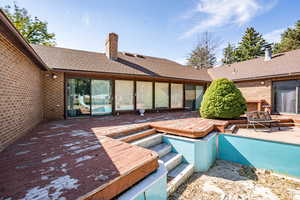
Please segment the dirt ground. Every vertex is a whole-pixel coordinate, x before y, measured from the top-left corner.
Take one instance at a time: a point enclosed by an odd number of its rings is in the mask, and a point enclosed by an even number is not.
[[[176,192],[169,196],[169,200],[224,200],[300,200],[300,179],[292,178],[287,176],[281,175],[265,170],[257,169],[221,160],[217,160],[214,166],[206,173],[196,173],[184,184],[179,187]]]

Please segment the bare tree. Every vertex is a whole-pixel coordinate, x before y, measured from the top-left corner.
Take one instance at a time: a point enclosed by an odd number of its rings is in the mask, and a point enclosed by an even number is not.
[[[192,51],[187,59],[188,63],[188,65],[197,69],[210,68],[214,66],[216,62],[216,56],[215,56],[217,48],[220,46],[220,39],[216,37],[211,33],[207,32],[202,33],[198,39],[198,41],[196,47]]]

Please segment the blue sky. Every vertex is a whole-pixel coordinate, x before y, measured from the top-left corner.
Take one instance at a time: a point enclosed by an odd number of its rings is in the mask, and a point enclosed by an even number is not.
[[[288,27],[293,26],[296,21],[300,19],[300,0],[180,0],[88,0],[84,1],[78,0],[45,0],[41,1],[31,0],[18,0],[18,5],[27,9],[32,16],[36,16],[48,22],[50,32],[54,32],[56,35],[57,46],[62,47],[101,52],[104,52],[104,42],[106,37],[109,32],[116,32],[119,36],[119,50],[153,56],[168,58],[183,63],[188,55],[196,44],[200,34],[204,31],[212,32],[216,37],[220,38],[222,42],[217,54],[219,59],[222,53],[222,49],[228,42],[237,43],[240,39],[246,27],[253,26],[264,35],[267,40],[272,42],[278,40],[282,31]],[[13,3],[11,0],[0,0],[0,6]]]

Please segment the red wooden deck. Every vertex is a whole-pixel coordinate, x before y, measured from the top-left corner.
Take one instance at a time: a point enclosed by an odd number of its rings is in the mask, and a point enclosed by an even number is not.
[[[220,120],[216,120],[204,119],[197,117],[192,117],[194,118],[177,119],[173,120],[156,122],[150,123],[150,126],[156,129],[156,130],[176,135],[188,137],[193,138],[198,138],[203,137],[210,133],[211,131],[216,130],[223,132],[224,132],[224,128],[228,125],[227,121]]]
[[[152,172],[158,167],[157,154],[141,147],[135,146],[107,137],[108,136],[136,127],[144,126],[150,122],[157,121],[167,121],[171,119],[186,118],[197,115],[196,113],[153,113],[143,117],[132,115],[113,116],[98,118],[65,120],[50,122],[41,124],[32,131],[21,138],[0,153],[0,199],[12,198],[13,199],[56,199],[64,197],[66,199],[76,199],[80,197],[83,199],[109,199],[125,190]]]
[[[0,199],[57,199],[61,198],[68,199],[76,199],[80,197],[83,199],[110,199],[128,188],[158,168],[158,157],[156,153],[146,149],[96,134],[92,131],[86,128],[75,125],[68,122],[56,122],[41,125],[37,129],[23,137],[0,153]]]

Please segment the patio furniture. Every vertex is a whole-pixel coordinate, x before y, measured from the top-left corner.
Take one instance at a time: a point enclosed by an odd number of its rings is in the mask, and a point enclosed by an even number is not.
[[[273,124],[277,124],[278,130],[280,130],[279,121],[277,120],[273,120],[270,115],[269,112],[259,111],[255,111],[251,112],[247,112],[246,114],[247,118],[247,128],[249,128],[249,125],[254,127],[254,128],[256,132],[256,125],[262,126],[266,128],[269,128],[271,132],[272,130],[272,126]],[[270,126],[267,126],[268,125]]]

